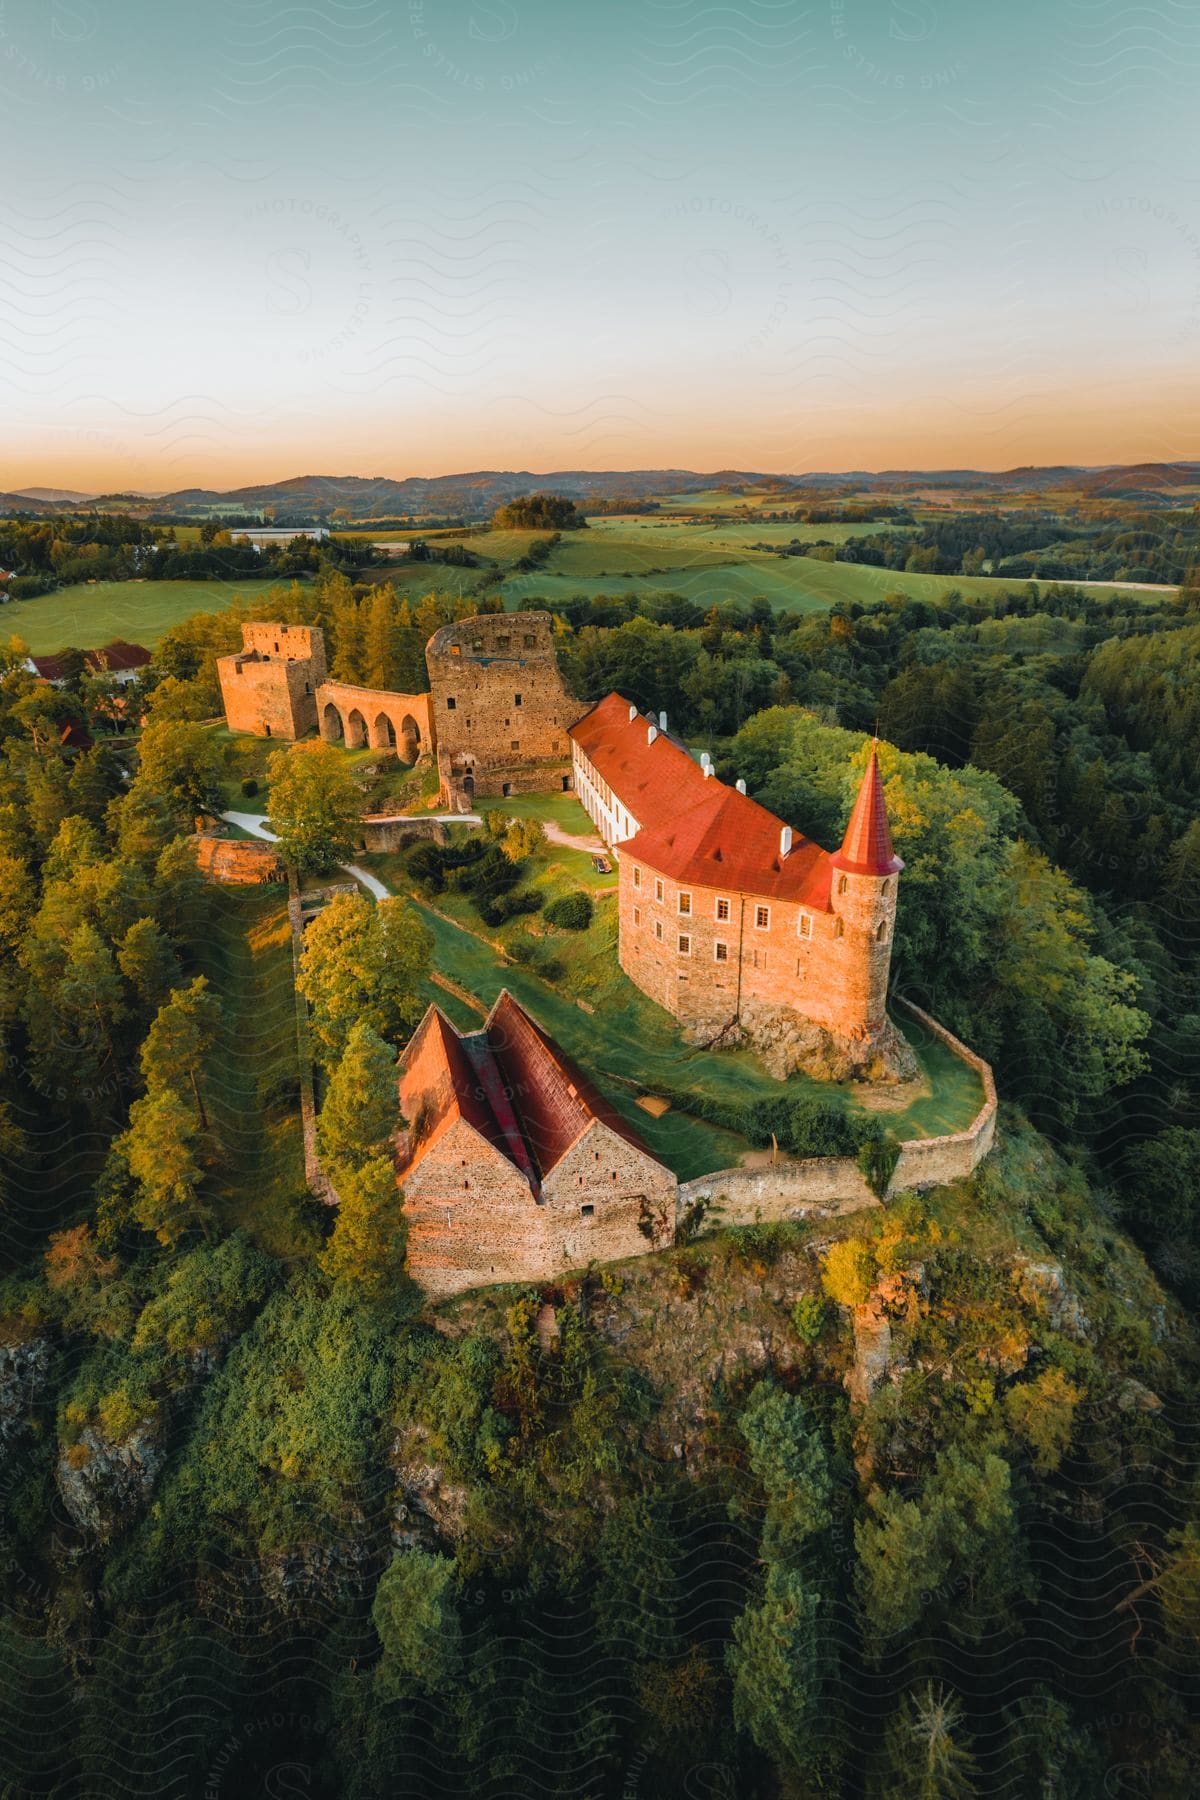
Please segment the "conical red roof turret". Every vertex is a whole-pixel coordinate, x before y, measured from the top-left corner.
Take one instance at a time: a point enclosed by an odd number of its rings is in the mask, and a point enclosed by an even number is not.
[[[904,865],[893,849],[877,755],[874,743],[840,850],[831,859],[833,866],[854,874],[881,877],[900,872]]]

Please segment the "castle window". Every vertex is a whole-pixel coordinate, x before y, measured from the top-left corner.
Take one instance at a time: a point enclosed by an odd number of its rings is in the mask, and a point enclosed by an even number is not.
[[[461,656],[461,647],[457,642],[450,645],[450,654],[453,656]]]
[[[844,934],[844,923],[840,918],[836,921],[834,934],[835,938],[842,938]]]
[[[655,926],[655,936],[656,940],[661,942],[663,939],[663,927],[661,921],[656,921]]]
[[[681,915],[690,915],[692,909],[691,902],[692,898],[690,892],[680,891],[678,897],[678,910]]]
[[[519,740],[511,740],[511,749],[515,751],[519,750]]]
[[[889,894],[891,884],[889,879],[885,879],[882,884],[880,892],[883,897]]]
[[[456,710],[456,699],[452,696],[448,696],[446,699],[446,706],[448,711]]]
[[[714,960],[717,962],[727,962],[728,958],[728,947],[726,943],[722,941],[716,941],[714,944]]]
[[[526,633],[523,639],[524,647],[533,649],[536,645],[536,637],[532,634]]]
[[[811,937],[812,933],[812,921],[811,916],[801,912],[798,918],[797,927],[799,936],[807,938]]]
[[[472,650],[478,652],[483,649],[483,644],[481,639],[477,638],[472,641]]]
[[[586,1203],[581,1205],[580,1210],[582,1217],[593,1217],[595,1210],[594,1205]]]
[[[716,901],[715,908],[715,917],[718,922],[728,922],[731,916],[731,906],[728,898],[719,897]]]
[[[503,797],[509,797],[512,791],[511,784],[506,782],[507,783],[502,784],[502,793]]]
[[[837,891],[839,895],[844,895],[848,889],[848,880],[847,876],[843,874],[839,879]]]
[[[660,903],[664,900],[664,885],[662,879],[656,879],[655,884],[655,900]]]
[[[633,910],[633,921],[635,926],[640,924],[641,915],[640,908],[636,907]]]
[[[760,905],[755,907],[755,928],[766,930],[770,925],[770,907]]]
[[[881,922],[876,931],[876,938],[878,942],[882,943],[887,941],[887,927],[886,922]]]
[[[501,636],[497,638],[497,647],[502,650],[508,650],[510,643],[510,638],[507,636]]]
[[[518,692],[514,696],[514,705],[518,707],[522,706],[522,694]]]
[[[641,871],[639,866],[634,866],[632,874],[632,879],[634,888],[640,888],[641,884]]]
[[[682,934],[678,938],[678,953],[682,955],[690,955],[691,951],[691,941],[690,936]]]

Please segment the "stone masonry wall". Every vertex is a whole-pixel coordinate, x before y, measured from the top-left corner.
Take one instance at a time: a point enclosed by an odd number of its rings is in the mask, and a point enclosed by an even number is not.
[[[853,1158],[817,1158],[797,1160],[787,1158],[765,1168],[730,1168],[680,1185],[679,1202],[681,1209],[700,1199],[709,1201],[719,1222],[734,1225],[841,1213],[880,1205]],[[981,1076],[984,1103],[969,1127],[959,1134],[905,1141],[885,1197],[907,1190],[939,1185],[969,1176],[987,1154],[994,1140],[997,1099],[991,1068],[923,1010],[906,1000],[906,1008]]]
[[[202,832],[195,839],[197,862],[202,873],[211,881],[226,884],[264,884],[284,881],[284,869],[273,847],[269,843],[226,838]]]
[[[570,785],[571,747],[567,732],[582,710],[563,685],[556,658],[549,613],[490,614],[458,621],[434,634],[426,649],[443,805],[469,812],[476,798],[531,791],[567,789]]]
[[[319,686],[316,697],[317,717],[322,738],[329,743],[343,739],[349,748],[395,748],[405,761],[415,763],[419,758],[433,753],[434,736],[429,693],[402,694],[328,681]]]

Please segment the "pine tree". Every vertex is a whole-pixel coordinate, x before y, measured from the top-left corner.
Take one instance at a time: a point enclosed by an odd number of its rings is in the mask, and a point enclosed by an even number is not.
[[[399,1122],[395,1050],[381,1039],[368,1023],[361,1021],[352,1026],[342,1056],[332,1076],[318,1122],[318,1139],[322,1157],[328,1162],[356,1168],[383,1154]]]
[[[215,1043],[219,1022],[219,1006],[204,977],[199,975],[187,989],[176,989],[159,1009],[143,1043],[139,1060],[149,1094],[169,1092],[178,1097],[189,1096],[194,1104],[200,1131],[208,1130],[208,1117],[199,1080],[204,1058]]]
[[[963,1726],[961,1702],[945,1688],[929,1682],[923,1690],[908,1695],[887,1730],[884,1752],[884,1781],[881,1791],[891,1800],[970,1800],[977,1792],[978,1768]]]
[[[153,918],[145,917],[132,924],[118,947],[117,960],[121,972],[130,983],[138,997],[145,1005],[159,1007],[180,977],[179,961],[171,944]]]
[[[331,1279],[354,1289],[371,1301],[382,1301],[395,1292],[403,1280],[405,1241],[402,1199],[391,1157],[379,1156],[357,1168],[335,1166],[329,1171],[340,1200],[333,1232],[322,1255],[322,1267]]]
[[[189,1107],[171,1089],[161,1088],[136,1101],[130,1110],[129,1127],[118,1142],[136,1186],[133,1203],[134,1219],[164,1245],[173,1247],[194,1224],[207,1225],[207,1210],[198,1197],[202,1173],[196,1154],[197,1128]]]

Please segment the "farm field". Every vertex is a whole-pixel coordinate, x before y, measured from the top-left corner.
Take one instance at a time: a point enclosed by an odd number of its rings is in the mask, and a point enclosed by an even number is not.
[[[251,598],[277,584],[277,579],[243,579],[231,581],[119,582],[75,585],[33,599],[14,601],[0,609],[0,630],[6,638],[16,634],[34,654],[50,653],[71,647],[87,650],[118,638],[153,648],[171,627],[195,612],[223,610],[237,594]]]

